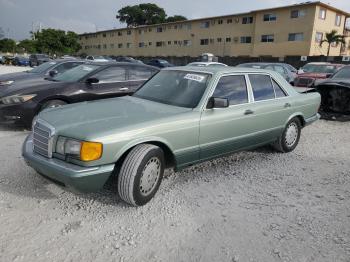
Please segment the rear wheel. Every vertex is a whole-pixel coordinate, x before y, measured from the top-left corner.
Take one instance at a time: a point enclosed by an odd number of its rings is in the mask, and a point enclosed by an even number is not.
[[[164,171],[165,163],[163,150],[155,145],[147,144],[142,144],[133,148],[125,158],[118,176],[118,192],[120,197],[126,202],[131,205],[138,206],[144,205],[152,199],[156,193],[162,181]]]
[[[300,139],[301,129],[301,124],[299,119],[297,118],[292,118],[287,124],[282,134],[278,139],[273,145],[273,147],[277,150],[281,152],[286,153],[293,151],[296,147],[297,146]]]

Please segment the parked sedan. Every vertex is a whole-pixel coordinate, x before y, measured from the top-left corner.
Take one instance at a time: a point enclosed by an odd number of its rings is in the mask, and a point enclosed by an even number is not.
[[[146,63],[146,64],[160,68],[174,67],[173,66],[175,65],[173,65],[167,61],[162,59],[153,59]]]
[[[321,94],[322,100],[321,107],[321,111],[327,113],[338,113],[343,114],[350,115],[350,66],[345,66],[337,72],[330,78],[326,79],[323,81],[318,83],[315,87],[317,91]]]
[[[29,66],[29,58],[20,56],[16,56],[18,57],[15,57],[13,61],[13,65],[20,66]]]
[[[34,117],[41,111],[48,108],[58,107],[66,104],[131,94],[145,81],[158,71],[158,69],[150,66],[134,65],[123,63],[109,63],[105,64],[99,63],[86,64],[80,65],[53,78],[48,78],[44,79],[40,78],[31,79],[31,81],[22,81],[0,88],[0,122],[12,123],[30,126]]]
[[[31,56],[30,54],[29,60],[29,64],[31,67],[36,66],[38,66],[51,60],[48,55],[42,54],[32,54]]]
[[[320,103],[319,93],[298,94],[278,73],[254,69],[208,67],[195,69],[190,67],[177,67],[162,70],[147,82],[132,96],[82,103],[44,111],[40,113],[34,124],[33,133],[28,136],[23,147],[23,155],[28,164],[40,173],[61,184],[83,191],[98,191],[112,174],[117,175],[118,193],[125,202],[137,206],[144,205],[152,199],[160,186],[165,167],[179,170],[197,163],[238,151],[271,144],[280,152],[289,152],[295,149],[299,141],[302,128],[318,119],[317,111]]]
[[[12,73],[0,75],[0,91],[2,86],[7,85],[11,85],[20,81],[29,81],[36,78],[40,79],[45,77],[54,76],[60,74],[81,64],[85,61],[73,60],[72,61],[66,60],[54,60],[56,61],[47,62],[30,70],[22,72]]]
[[[297,76],[297,69],[290,65],[285,63],[243,63],[245,64],[240,64],[236,66],[238,67],[255,68],[259,69],[263,69],[270,70],[280,73],[287,81],[288,82],[293,85],[294,84],[294,80]]]
[[[302,67],[298,76],[295,80],[293,84],[297,87],[302,87],[309,88],[314,86],[317,82],[321,80],[321,81],[330,77],[341,68],[345,65],[340,64],[324,63],[309,63]]]
[[[191,63],[190,63],[186,66],[195,66],[204,67],[208,66],[221,67],[227,67],[227,65],[222,63],[216,62],[193,62]]]

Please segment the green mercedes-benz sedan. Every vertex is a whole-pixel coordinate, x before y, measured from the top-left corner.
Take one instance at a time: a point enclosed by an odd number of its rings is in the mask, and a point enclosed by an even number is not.
[[[135,206],[144,205],[152,199],[160,186],[165,167],[178,170],[187,166],[235,152],[270,144],[282,152],[290,152],[297,146],[302,128],[318,119],[318,110],[320,103],[319,93],[298,94],[278,73],[256,69],[225,67],[221,68],[175,67],[163,70],[150,79],[132,96],[80,103],[46,110],[41,113],[33,124],[33,130],[23,145],[23,156],[28,164],[39,173],[62,185],[85,191],[95,191],[101,189],[111,174],[118,176],[118,192],[121,198],[128,203]]]

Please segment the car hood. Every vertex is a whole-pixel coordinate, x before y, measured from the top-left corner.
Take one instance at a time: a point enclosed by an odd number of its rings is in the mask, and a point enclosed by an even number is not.
[[[46,80],[42,77],[37,75],[36,76],[32,76],[21,80],[18,80],[13,83],[9,85],[5,85],[1,86],[0,84],[0,97],[8,96],[10,95],[23,94],[27,93],[28,89],[31,92],[40,89],[41,86],[46,86],[46,85],[51,83],[53,84],[58,83],[62,83],[60,82],[54,82]]]
[[[16,73],[11,73],[0,75],[0,81],[6,81],[10,80],[15,81],[22,80],[27,78],[36,77],[39,75],[35,73],[22,72],[18,72]]]
[[[172,117],[187,112],[191,112],[192,109],[173,106],[159,103],[131,96],[122,97],[100,100],[84,102],[47,110],[40,113],[39,118],[43,120],[55,128],[56,131],[61,135],[79,139],[94,140],[97,138],[105,137],[116,133],[133,132],[144,130],[145,124],[147,122],[147,126],[160,124],[168,121],[172,121]]]
[[[298,74],[298,77],[301,78],[316,78],[314,79],[321,78],[327,78],[327,75],[330,75],[326,73],[301,73],[303,74]]]

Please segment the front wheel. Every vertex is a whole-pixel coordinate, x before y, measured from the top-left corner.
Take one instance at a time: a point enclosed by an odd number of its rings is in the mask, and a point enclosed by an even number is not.
[[[155,145],[147,144],[142,144],[133,148],[126,157],[121,167],[118,177],[118,192],[120,197],[126,202],[131,205],[138,206],[144,205],[150,201],[156,193],[162,181],[164,171],[165,163],[163,150]]]
[[[277,150],[281,152],[286,153],[293,151],[299,143],[301,131],[301,124],[299,119],[297,118],[292,118],[287,124],[282,134],[278,139],[273,145],[273,147]]]

